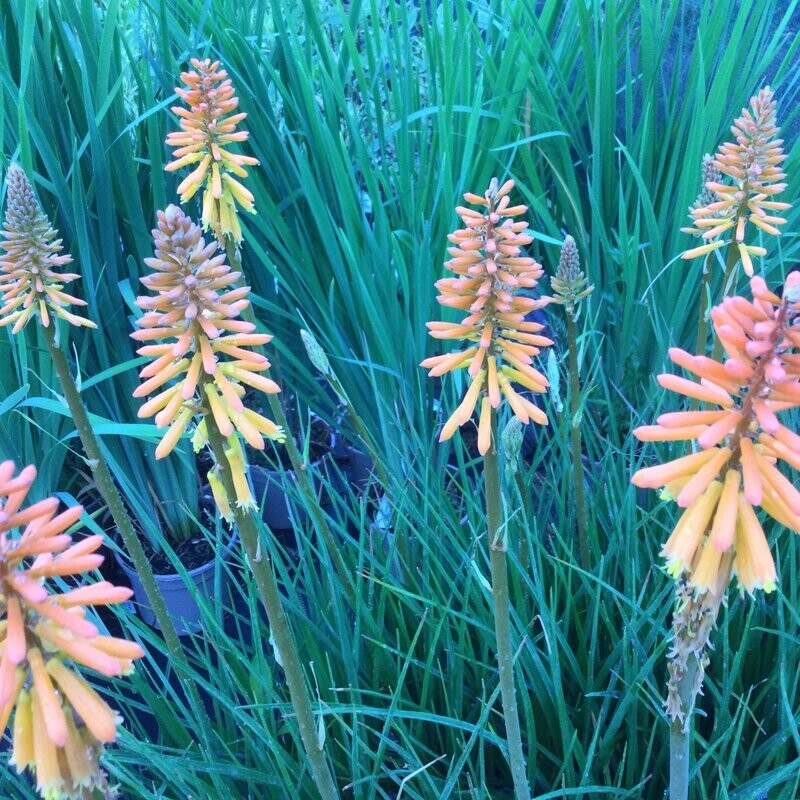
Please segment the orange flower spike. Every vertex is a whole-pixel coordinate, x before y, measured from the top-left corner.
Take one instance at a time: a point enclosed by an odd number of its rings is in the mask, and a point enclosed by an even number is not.
[[[0,735],[13,717],[13,765],[20,771],[30,769],[35,773],[37,785],[46,797],[77,798],[106,783],[97,758],[102,742],[114,741],[117,717],[96,694],[94,706],[77,693],[73,697],[64,685],[88,686],[64,662],[69,660],[95,668],[111,676],[132,669],[132,661],[145,655],[137,644],[114,639],[113,650],[87,617],[84,606],[122,602],[130,596],[130,590],[103,582],[58,593],[46,586],[46,579],[53,576],[76,576],[99,565],[103,558],[95,553],[103,537],[89,536],[74,544],[66,530],[79,520],[82,509],[76,506],[56,515],[59,500],[51,498],[24,507],[37,470],[27,466],[15,478],[13,462],[0,462],[0,614],[6,618],[0,623]]]
[[[780,523],[800,532],[800,491],[778,470],[778,460],[800,469],[800,436],[786,428],[777,417],[782,411],[800,407],[800,354],[793,352],[800,344],[800,274],[790,273],[786,280],[782,299],[768,290],[762,278],[751,279],[754,301],[732,296],[711,311],[714,326],[730,357],[723,364],[676,349],[669,351],[673,361],[699,378],[701,382],[672,375],[659,376],[659,384],[684,396],[721,406],[721,410],[701,410],[661,414],[656,425],[638,427],[633,433],[643,441],[696,440],[703,450],[667,463],[639,470],[632,478],[634,485],[652,488],[667,487],[666,494],[687,509],[665,547],[670,573],[677,578],[686,574],[690,588],[709,590],[727,575],[731,564],[719,556],[733,551],[733,571],[744,591],[775,586],[774,564],[752,506],[760,506]],[[696,527],[691,527],[691,546],[687,548],[686,520],[699,520],[705,524],[699,536],[708,533],[707,544],[701,544]],[[718,484],[721,495],[709,513],[709,490]],[[743,548],[739,568],[736,561],[739,546]]]
[[[17,333],[37,314],[43,327],[49,327],[52,313],[76,326],[96,327],[95,323],[67,311],[70,305],[87,305],[85,301],[64,292],[63,285],[79,278],[78,274],[61,272],[60,268],[73,261],[68,254],[60,255],[62,248],[60,240],[41,209],[25,172],[16,164],[12,164],[7,173],[7,200],[6,213],[0,248],[4,253],[0,259],[0,291],[3,295],[0,311],[0,326],[13,324],[12,332]]]
[[[248,303],[249,287],[230,288],[242,274],[232,272],[216,242],[205,243],[200,229],[176,205],[158,212],[158,228],[153,231],[155,255],[145,261],[155,272],[140,280],[157,295],[137,298],[137,305],[147,312],[136,322],[139,329],[130,335],[137,341],[167,340],[140,348],[137,353],[155,359],[139,373],[145,380],[134,392],[134,396],[142,397],[167,384],[165,388],[143,405],[138,412],[139,417],[155,416],[156,427],[169,427],[155,451],[156,458],[163,458],[172,451],[198,414],[212,413],[225,436],[233,435],[235,428],[255,446],[264,447],[263,436],[283,441],[283,431],[277,425],[261,425],[257,444],[250,422],[243,417],[244,408],[241,399],[247,386],[268,394],[280,391],[276,383],[256,373],[268,370],[271,364],[266,357],[244,348],[266,344],[272,337],[254,332],[255,325],[237,318]]]
[[[750,110],[744,108],[731,129],[736,141],[721,145],[715,159],[704,163],[704,191],[690,211],[694,226],[681,230],[702,237],[707,243],[682,253],[682,258],[689,259],[703,255],[725,245],[735,243],[746,274],[752,277],[754,271],[751,255],[763,256],[767,251],[762,247],[745,243],[748,222],[771,236],[781,235],[778,226],[785,224],[786,219],[771,212],[789,210],[790,204],[771,199],[786,188],[785,175],[780,165],[786,157],[782,150],[782,140],[776,138],[781,131],[776,125],[776,105],[771,88],[766,87],[750,100]],[[732,232],[730,240],[716,238]]]
[[[543,326],[525,320],[525,314],[547,305],[551,298],[534,299],[514,294],[521,288],[532,289],[543,273],[541,266],[531,258],[521,256],[521,248],[532,241],[525,222],[511,220],[527,211],[523,205],[510,206],[509,195],[515,183],[507,180],[501,187],[494,178],[484,197],[469,193],[464,195],[465,201],[481,206],[480,211],[460,206],[456,210],[466,227],[449,235],[448,239],[457,246],[447,249],[451,258],[444,265],[458,277],[441,279],[435,283],[441,294],[436,298],[441,305],[467,312],[460,323],[427,322],[431,337],[438,339],[458,339],[469,345],[465,349],[425,359],[421,364],[433,378],[465,367],[472,379],[463,401],[446,422],[440,434],[440,442],[448,439],[480,409],[479,439],[482,454],[488,450],[490,410],[498,408],[505,398],[520,421],[547,424],[546,415],[537,406],[514,390],[512,380],[533,392],[542,393],[548,388],[546,379],[529,365],[542,347],[551,346],[552,340],[539,334]]]
[[[204,230],[211,229],[220,245],[224,246],[227,238],[238,247],[243,235],[237,214],[237,205],[252,215],[256,213],[252,193],[233,177],[246,178],[248,173],[244,167],[260,164],[256,158],[231,152],[228,148],[230,144],[247,140],[250,133],[236,130],[237,125],[247,117],[245,113],[232,114],[239,102],[227,73],[217,61],[194,59],[190,60],[194,70],[182,73],[181,78],[186,88],[176,88],[176,93],[190,108],[176,106],[171,109],[180,117],[181,131],[169,133],[165,143],[174,148],[175,160],[164,168],[169,172],[189,166],[197,165],[177,188],[182,202],[187,202],[203,187],[202,220]]]

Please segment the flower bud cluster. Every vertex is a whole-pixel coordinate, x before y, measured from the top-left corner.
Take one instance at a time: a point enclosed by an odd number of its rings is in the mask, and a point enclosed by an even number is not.
[[[100,634],[96,625],[87,618],[86,607],[124,602],[132,595],[131,590],[104,582],[85,584],[58,593],[45,586],[47,579],[79,576],[98,567],[104,558],[96,553],[104,537],[91,535],[74,544],[66,530],[78,521],[83,508],[76,505],[58,514],[59,500],[53,497],[22,508],[37,471],[30,465],[16,475],[13,462],[0,463],[0,671],[0,732],[4,731],[13,713],[13,763],[19,772],[30,767],[36,774],[38,788],[45,797],[83,798],[86,790],[106,785],[97,760],[104,744],[115,741],[118,716],[69,662],[112,677],[130,673],[133,661],[145,655],[136,643]]]
[[[0,326],[13,324],[12,332],[17,333],[37,314],[43,326],[48,327],[52,313],[76,326],[96,327],[94,322],[76,315],[67,310],[70,305],[86,305],[86,302],[63,291],[64,285],[81,277],[75,273],[64,273],[57,270],[73,261],[68,254],[62,254],[62,240],[55,238],[57,234],[40,208],[30,183],[22,168],[14,163],[9,169],[7,179],[7,207],[0,247],[6,253],[0,261],[0,290],[3,295],[3,304],[0,308]]]
[[[531,366],[533,357],[553,341],[540,335],[543,325],[526,319],[526,315],[550,302],[549,298],[535,299],[519,294],[519,290],[532,290],[543,273],[541,265],[522,254],[522,247],[532,242],[526,221],[513,221],[528,210],[524,205],[511,206],[509,194],[515,183],[511,179],[499,187],[497,179],[493,179],[484,197],[469,193],[463,195],[469,203],[481,206],[481,211],[459,206],[456,210],[466,226],[447,237],[456,246],[449,248],[450,259],[444,265],[458,277],[441,279],[435,284],[441,293],[437,299],[441,305],[468,313],[459,323],[427,322],[431,337],[439,339],[459,339],[468,344],[467,349],[426,359],[422,364],[433,378],[453,370],[467,368],[471,383],[462,402],[443,427],[439,441],[451,438],[457,428],[469,421],[480,399],[479,450],[484,455],[491,446],[491,409],[497,409],[505,398],[520,423],[525,424],[532,420],[540,424],[549,423],[544,412],[514,388],[516,383],[533,392],[544,393],[548,385],[547,378]]]
[[[568,315],[575,317],[579,302],[593,292],[594,286],[588,284],[588,280],[580,268],[580,258],[575,240],[572,236],[567,235],[562,246],[558,269],[550,283],[555,295],[551,298],[552,302],[564,305]]]

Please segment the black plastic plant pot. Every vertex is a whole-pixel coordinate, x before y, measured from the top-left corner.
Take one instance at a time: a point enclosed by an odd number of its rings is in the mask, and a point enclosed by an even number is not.
[[[199,595],[204,598],[222,598],[226,597],[229,578],[228,572],[222,564],[238,544],[238,532],[234,527],[227,545],[208,562],[188,571],[186,578],[181,574],[155,574],[154,578],[163,596],[168,611],[175,625],[178,635],[185,635],[196,632],[202,628],[202,615],[194,595]],[[158,624],[139,575],[128,558],[123,554],[115,553],[115,558],[119,566],[129,580],[134,593],[134,604],[137,612],[145,623],[159,630]]]

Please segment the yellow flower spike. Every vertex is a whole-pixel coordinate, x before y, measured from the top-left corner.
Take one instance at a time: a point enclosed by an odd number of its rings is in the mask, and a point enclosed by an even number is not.
[[[52,743],[59,747],[64,747],[67,737],[67,729],[66,720],[59,697],[56,693],[45,667],[41,652],[38,648],[32,647],[28,653],[28,661],[37,697],[41,708],[48,737]]]
[[[538,335],[543,326],[525,319],[525,314],[547,305],[549,298],[535,299],[515,294],[520,288],[533,289],[542,273],[542,267],[531,258],[522,256],[522,247],[531,243],[525,222],[511,220],[527,211],[525,206],[511,206],[508,197],[515,184],[511,179],[498,188],[498,181],[493,179],[484,197],[469,193],[464,195],[466,201],[482,207],[480,211],[460,206],[456,209],[466,227],[449,235],[448,240],[456,246],[448,249],[451,258],[444,265],[457,276],[440,280],[435,284],[441,293],[436,299],[442,306],[468,312],[460,323],[432,322],[427,324],[431,336],[436,339],[460,339],[469,346],[462,350],[425,359],[421,364],[433,378],[467,366],[473,379],[460,405],[444,424],[438,440],[444,441],[471,418],[479,402],[482,419],[505,398],[520,421],[547,424],[546,415],[533,403],[515,391],[511,385],[512,380],[537,393],[545,392],[547,379],[531,367],[532,358],[540,352],[540,347],[552,344],[551,340]],[[484,445],[486,426],[483,422]]]
[[[64,788],[64,780],[58,757],[58,748],[48,735],[45,715],[35,687],[31,691],[31,713],[35,771],[37,788],[44,797],[59,797]]]
[[[68,668],[58,658],[52,658],[47,665],[47,671],[55,680],[72,707],[97,740],[104,743],[113,743],[116,739],[117,716],[108,705],[86,681]]]
[[[95,328],[95,323],[67,311],[66,307],[72,305],[86,305],[86,302],[62,291],[63,285],[79,278],[79,274],[59,272],[59,269],[73,261],[69,255],[61,255],[62,245],[41,209],[26,175],[19,165],[12,164],[8,171],[6,213],[0,248],[5,252],[0,260],[0,291],[3,295],[0,310],[0,327],[13,323],[12,332],[16,334],[29,322],[32,316],[38,315],[43,328],[50,325],[52,312],[73,325]]]
[[[711,543],[721,553],[729,549],[734,542],[738,512],[739,488],[741,480],[741,473],[734,469],[729,469],[725,476],[724,485],[712,526],[710,536]]]
[[[67,716],[68,737],[63,752],[71,780],[72,788],[76,790],[91,787],[97,772],[97,768],[92,747],[88,746],[75,724],[71,716]]]
[[[137,644],[100,636],[97,627],[88,620],[85,607],[125,602],[132,594],[131,590],[104,582],[84,585],[61,592],[48,586],[49,577],[84,577],[80,574],[99,565],[103,558],[95,553],[104,540],[99,535],[84,537],[75,545],[65,531],[80,519],[82,509],[78,505],[57,515],[59,500],[51,498],[24,506],[37,471],[29,466],[15,477],[13,462],[0,462],[0,612],[7,616],[0,624],[0,735],[13,717],[13,763],[19,772],[30,768],[44,797],[81,798],[87,796],[84,790],[107,783],[96,758],[91,759],[91,772],[77,754],[74,728],[77,717],[97,726],[104,710],[96,704],[87,706],[80,697],[89,687],[62,664],[65,658],[115,676],[145,654]],[[109,708],[105,717],[113,719],[113,732],[106,727],[103,740],[112,741],[116,731],[116,717]],[[82,688],[76,696],[69,690],[70,679]],[[105,654],[104,648],[122,654],[123,658]],[[67,679],[60,679],[63,671],[69,673]],[[87,739],[82,746],[93,746]]]
[[[33,724],[31,706],[31,698],[29,690],[23,690],[20,694],[17,703],[13,731],[13,751],[10,763],[17,767],[17,772],[21,772],[34,764],[35,759],[33,733]]]
[[[742,109],[742,115],[736,119],[731,129],[736,141],[722,144],[715,158],[705,156],[703,168],[704,189],[690,210],[694,225],[680,230],[702,237],[707,243],[682,253],[682,258],[690,259],[705,255],[725,245],[736,245],[745,273],[752,277],[754,270],[751,255],[765,255],[764,248],[746,244],[745,239],[748,223],[773,237],[781,234],[777,226],[786,223],[786,218],[771,216],[765,212],[789,209],[791,204],[773,201],[773,197],[785,188],[785,174],[780,166],[786,157],[781,147],[783,141],[776,138],[781,131],[776,125],[776,105],[771,88],[765,87],[750,100],[750,109]],[[717,239],[730,230],[733,235],[728,239]]]
[[[661,551],[661,555],[667,559],[667,563],[671,573],[677,577],[692,564],[703,536],[717,506],[724,485],[719,481],[713,481],[696,503],[684,512]]]
[[[481,455],[485,455],[489,450],[491,446],[491,416],[492,406],[488,396],[484,396],[481,405],[478,433],[478,450]]]
[[[711,543],[710,539],[706,539],[700,550],[700,554],[692,568],[691,579],[691,585],[699,592],[707,592],[711,590],[717,585],[723,554]]]
[[[208,60],[191,59],[193,70],[182,74],[181,78],[186,88],[177,88],[176,92],[190,108],[173,107],[173,111],[181,118],[179,131],[168,134],[166,144],[175,148],[175,159],[164,168],[169,172],[201,162],[181,183],[178,190],[182,202],[189,201],[199,189],[203,188],[202,215],[203,229],[212,231],[221,245],[228,239],[238,247],[242,238],[241,226],[238,220],[236,203],[249,213],[255,214],[253,194],[231,176],[246,177],[245,165],[258,165],[258,159],[230,152],[226,147],[231,143],[245,141],[249,135],[247,131],[237,131],[236,127],[247,115],[243,113],[232,114],[239,104],[226,70],[220,68],[220,63]]]
[[[194,415],[193,409],[189,407],[182,407],[166,433],[155,450],[155,458],[160,459],[166,457],[174,449]]]

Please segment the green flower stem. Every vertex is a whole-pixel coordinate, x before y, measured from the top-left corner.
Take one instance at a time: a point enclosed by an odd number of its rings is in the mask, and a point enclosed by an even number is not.
[[[739,250],[733,238],[728,247],[726,255],[726,263],[725,272],[722,285],[723,298],[733,278],[733,274],[736,267],[740,260]],[[723,346],[721,340],[717,339],[713,347],[712,358],[717,361],[720,361],[723,355]],[[702,351],[696,352],[704,352],[705,346]]]
[[[488,542],[491,566],[493,608],[501,694],[510,764],[516,800],[530,800],[531,796],[522,744],[519,717],[514,684],[510,623],[510,608],[505,533],[502,529],[502,515],[499,461],[495,445],[497,438],[495,413],[492,409],[492,446],[484,456],[484,477],[486,501]]]
[[[268,400],[274,421],[286,432],[285,446],[301,492],[306,500],[306,506],[316,531],[320,534],[336,571],[346,589],[349,602],[354,607],[356,597],[353,574],[348,570],[327,519],[320,506],[319,500],[307,471],[307,465],[295,443],[279,398],[274,394],[268,394]],[[243,272],[241,262],[229,240],[226,244],[226,254],[231,268],[235,271]],[[242,311],[242,316],[248,323],[257,324],[251,304]],[[254,350],[263,354],[263,348],[255,346]],[[265,372],[265,377],[269,377],[269,372]]]
[[[309,694],[303,675],[302,665],[295,641],[282,605],[278,586],[269,555],[261,544],[258,525],[252,513],[237,507],[233,501],[236,496],[230,468],[225,452],[224,439],[211,414],[205,416],[209,442],[220,470],[220,478],[234,510],[234,516],[263,605],[266,611],[272,635],[279,654],[297,721],[303,747],[310,766],[314,781],[323,800],[339,800],[339,794],[323,748],[318,739],[317,728]]]
[[[591,562],[590,557],[583,463],[582,456],[582,445],[579,368],[578,364],[577,329],[574,314],[568,310],[566,316],[568,347],[568,362],[570,386],[570,415],[571,455],[580,560],[582,569],[589,570]]]
[[[64,353],[56,342],[54,323],[41,329],[46,342],[68,406],[85,452],[99,491],[107,505],[114,522],[122,537],[125,548],[142,583],[168,649],[176,664],[183,688],[194,707],[207,720],[207,714],[194,682],[189,674],[186,656],[144,550],[99,447],[87,413]]]
[[[698,320],[697,337],[694,352],[699,355],[705,355],[706,351],[708,331],[707,330],[707,299],[709,296],[709,290],[711,278],[712,267],[707,256],[703,263],[704,270],[701,282],[700,293],[700,298],[698,306]]]
[[[692,724],[692,712],[694,704],[696,675],[698,667],[697,657],[691,653],[687,658],[687,667],[678,684],[678,690],[681,706],[685,716],[684,722],[678,719],[672,721],[670,731],[670,752],[669,771],[670,779],[669,800],[688,800],[689,783],[690,748]]]

